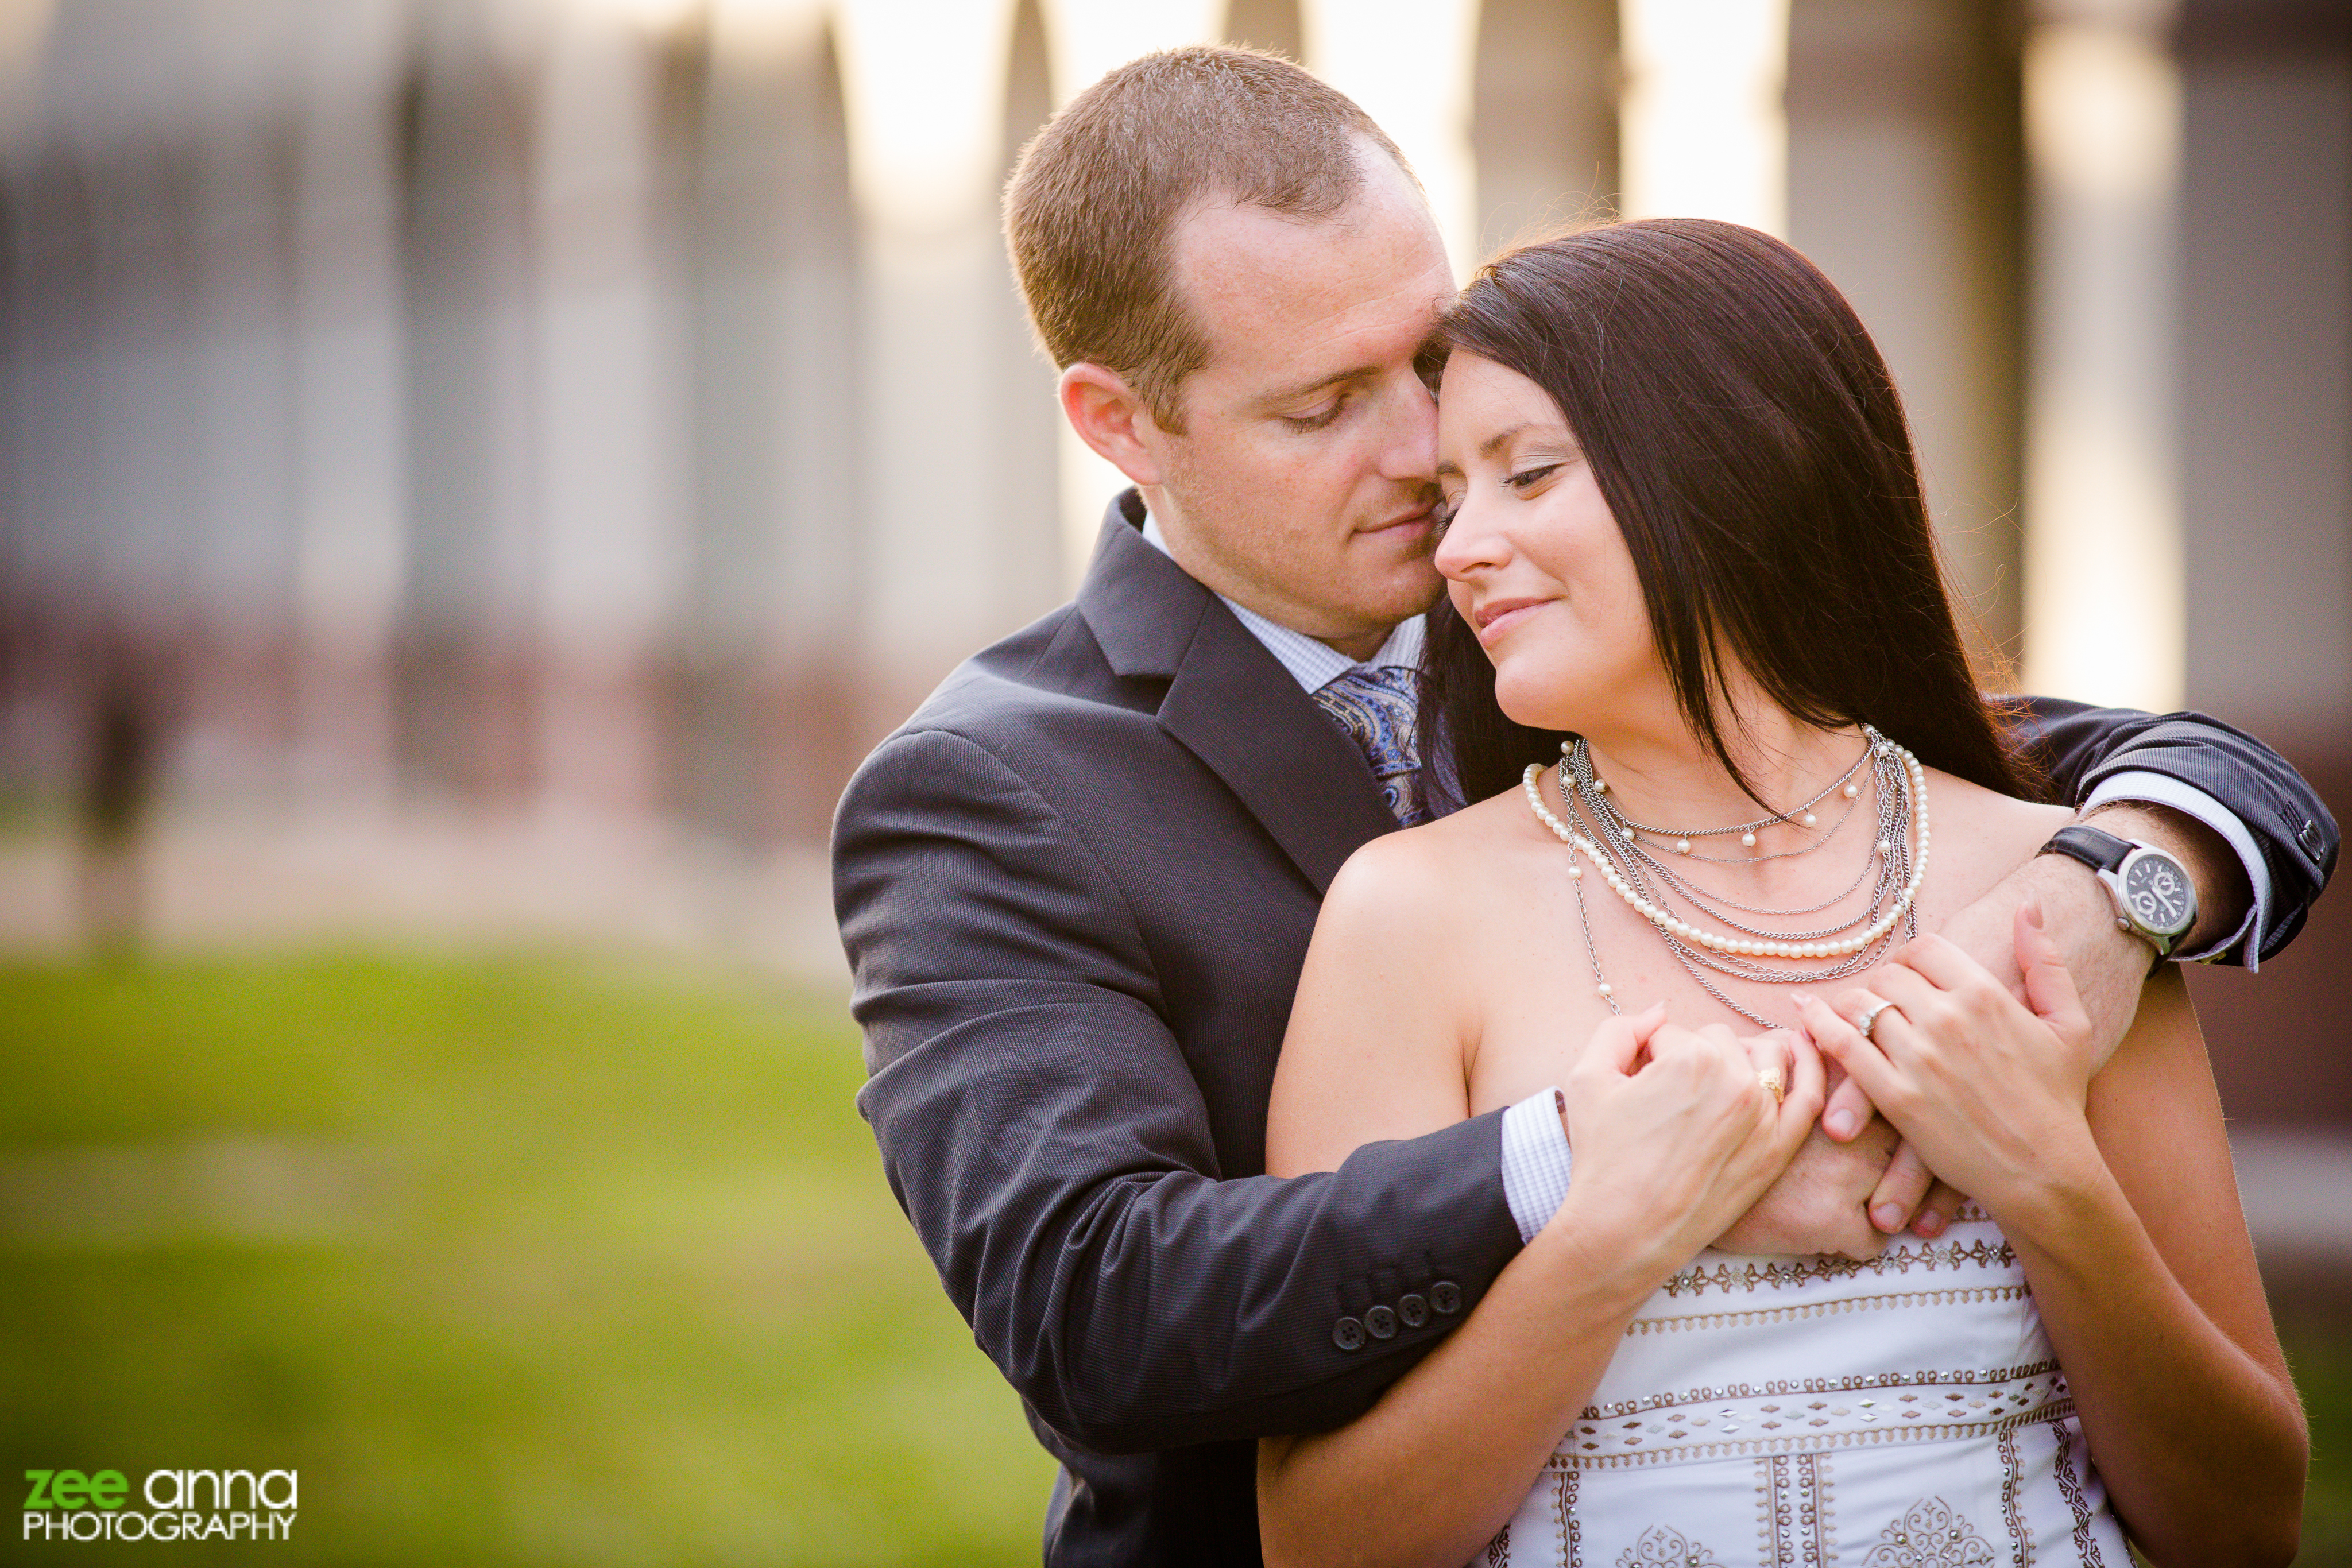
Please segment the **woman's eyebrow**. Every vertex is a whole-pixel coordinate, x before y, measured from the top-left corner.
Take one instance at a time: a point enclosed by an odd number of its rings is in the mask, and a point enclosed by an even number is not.
[[[1480,457],[1491,458],[1508,442],[1514,437],[1531,427],[1531,422],[1521,422],[1495,434],[1480,444],[1477,449]]]

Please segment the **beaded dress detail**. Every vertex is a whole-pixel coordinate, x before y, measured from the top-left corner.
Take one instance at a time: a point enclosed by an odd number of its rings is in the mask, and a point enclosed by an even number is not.
[[[1494,1568],[1632,1568],[1753,1563],[1774,1568],[1987,1568],[1992,1564],[2129,1568],[2132,1561],[2081,1434],[2073,1402],[2013,1249],[1982,1210],[1970,1204],[1940,1239],[1899,1238],[1868,1263],[1834,1257],[1762,1259],[1707,1251],[1663,1286],[1634,1318],[1600,1386],[1507,1526],[1474,1562]]]

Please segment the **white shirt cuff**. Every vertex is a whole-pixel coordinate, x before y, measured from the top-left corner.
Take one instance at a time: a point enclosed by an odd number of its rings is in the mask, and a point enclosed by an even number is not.
[[[2168,775],[2141,770],[2126,770],[2103,779],[2079,810],[2083,816],[2104,805],[2132,801],[2159,805],[2186,813],[2219,833],[2238,855],[2245,868],[2252,893],[2249,912],[2239,927],[2227,937],[2195,953],[2179,952],[2172,956],[2179,961],[2206,961],[2227,953],[2242,942],[2243,964],[2249,971],[2258,970],[2262,938],[2272,886],[2267,866],[2253,838],[2241,819],[2210,795]]]
[[[1501,1173],[1507,1203],[1525,1244],[1533,1239],[1565,1199],[1570,1184],[1571,1153],[1562,1119],[1564,1098],[1557,1087],[1548,1087],[1507,1109],[1501,1122]]]

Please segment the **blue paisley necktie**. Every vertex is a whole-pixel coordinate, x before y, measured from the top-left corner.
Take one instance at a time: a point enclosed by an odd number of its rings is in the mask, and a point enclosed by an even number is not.
[[[1409,827],[1433,820],[1423,800],[1416,735],[1417,678],[1413,671],[1397,667],[1357,667],[1332,680],[1313,694],[1314,700],[1361,749],[1391,810],[1401,825]]]

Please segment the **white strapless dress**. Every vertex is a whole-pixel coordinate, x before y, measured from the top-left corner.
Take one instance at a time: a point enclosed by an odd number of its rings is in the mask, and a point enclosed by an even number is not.
[[[1596,1393],[1509,1523],[1475,1564],[1515,1568],[1975,1568],[2068,1565],[2132,1568],[2132,1560],[2082,1437],[2071,1398],[2012,1248],[1973,1205],[1935,1242],[1905,1236],[1868,1264],[1838,1258],[1756,1259],[1707,1251],[1663,1287],[1636,1316]]]

